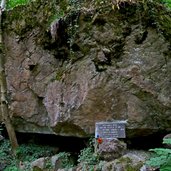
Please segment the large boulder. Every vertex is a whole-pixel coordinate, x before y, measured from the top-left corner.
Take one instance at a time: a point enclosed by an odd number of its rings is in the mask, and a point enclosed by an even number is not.
[[[120,141],[117,139],[107,140],[109,139],[104,139],[102,143],[98,145],[97,152],[98,155],[101,160],[110,161],[118,158],[122,156],[126,151],[126,144],[124,142]]]
[[[55,164],[58,159],[59,161],[59,156],[57,155],[55,155],[51,157],[42,157],[37,159],[30,163],[30,169],[33,171],[42,171],[49,170],[47,171],[54,170],[55,170]]]
[[[127,170],[134,171],[140,171],[140,170],[142,167],[144,163],[147,158],[148,155],[147,155],[143,152],[142,151],[138,152],[139,151],[135,151],[133,152],[129,152],[118,159],[117,159],[113,161],[104,163],[104,165],[102,167],[101,171],[129,171]]]
[[[111,161],[100,161],[98,164],[94,165],[87,165],[89,164],[80,165],[76,167],[76,171],[90,170],[99,171],[140,171],[141,168],[141,171],[151,171],[146,167],[144,165],[145,161],[149,158],[150,154],[151,153],[140,150],[129,150],[122,156],[116,159],[114,159]],[[144,170],[145,169],[147,170]]]
[[[55,11],[60,11],[63,7],[53,1],[50,3],[42,0],[38,0],[25,7],[19,7],[9,12],[5,19],[4,32],[4,40],[6,48],[6,69],[10,111],[15,127],[17,131],[28,132],[47,133],[60,135],[84,137],[94,133],[95,129],[95,122],[103,121],[124,120],[128,120],[127,131],[127,137],[132,137],[152,134],[161,130],[171,130],[171,88],[170,84],[171,78],[171,70],[170,45],[164,36],[171,37],[166,34],[160,34],[156,28],[149,24],[150,16],[145,12],[152,9],[142,10],[134,4],[128,4],[119,10],[113,11],[110,5],[107,7],[100,6],[101,12],[97,12],[98,6],[87,7],[82,4],[82,9],[77,14],[68,12],[64,18],[51,23]],[[72,25],[71,18],[73,18],[76,23]],[[143,18],[139,19],[139,13]]]

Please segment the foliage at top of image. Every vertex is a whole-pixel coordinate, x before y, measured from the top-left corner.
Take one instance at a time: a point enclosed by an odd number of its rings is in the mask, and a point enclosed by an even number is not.
[[[145,3],[150,2],[154,3],[158,2],[169,8],[171,8],[171,0],[111,0],[114,6],[115,4],[118,8],[120,4],[123,3],[127,2],[130,3],[140,3],[138,2],[142,3]],[[104,0],[100,0],[102,1]]]
[[[112,4],[112,6],[113,10],[116,6],[119,10],[120,8],[120,4],[122,7],[123,3],[133,3],[131,4],[138,3],[145,3],[149,1],[150,2],[154,2],[152,3],[158,2],[165,6],[169,9],[171,8],[171,0],[95,0],[91,1],[94,2],[96,4]],[[6,5],[7,9],[12,9],[17,6],[22,5],[26,5],[32,1],[34,0],[8,0]],[[84,1],[82,0],[68,0],[66,1],[61,1],[60,4],[64,5],[66,9],[67,9],[72,6],[74,7],[78,7],[78,5],[80,9],[81,8],[80,4],[82,4],[80,3]]]
[[[155,168],[159,168],[160,170],[161,171],[171,171],[171,149],[167,148],[154,148],[156,149],[151,149],[148,151],[152,151],[154,154],[154,156],[149,159],[146,163],[147,165]],[[169,139],[163,139],[163,144],[169,144],[170,146],[171,142],[171,138],[167,138]]]
[[[167,7],[171,8],[171,0],[161,0],[161,4],[162,3]]]
[[[28,4],[31,0],[8,0],[7,3],[7,9],[11,9],[19,5],[24,5]]]

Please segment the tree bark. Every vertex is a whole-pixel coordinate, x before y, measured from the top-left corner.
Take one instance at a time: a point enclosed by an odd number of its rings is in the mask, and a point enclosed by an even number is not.
[[[2,15],[5,8],[5,6],[6,0],[1,0],[0,13],[0,81],[1,105],[1,112],[2,118],[5,124],[6,129],[10,140],[13,151],[15,151],[18,146],[18,144],[14,128],[11,122],[11,120],[9,114],[9,108],[7,98],[7,86],[6,82],[5,65],[4,67],[5,59],[4,46],[3,39],[2,22]]]

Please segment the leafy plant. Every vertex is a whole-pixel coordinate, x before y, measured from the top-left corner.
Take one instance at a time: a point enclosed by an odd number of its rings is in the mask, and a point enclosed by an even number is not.
[[[0,164],[3,165],[4,165],[5,169],[4,171],[18,171],[17,168],[18,163],[21,161],[23,162],[25,167],[25,171],[29,171],[30,169],[30,162],[31,162],[41,157],[47,156],[46,157],[56,154],[55,150],[53,147],[45,146],[40,146],[33,144],[23,144],[18,148],[16,152],[16,156],[13,155],[13,154],[9,140],[5,140],[5,139],[1,142],[0,147]],[[47,168],[50,168],[50,163],[47,163]]]
[[[7,167],[4,171],[21,171],[15,166],[9,166],[11,167]]]
[[[12,164],[14,160],[14,155],[13,157],[12,153],[13,155],[10,143],[8,140],[3,140],[0,145],[0,159],[1,163],[4,163],[8,165]]]
[[[146,163],[148,165],[152,167],[159,168],[160,168],[160,171],[170,171],[171,169],[171,149],[167,148],[156,148],[154,149],[153,149],[148,150],[154,152],[155,155],[149,159]],[[171,144],[171,138],[167,138],[169,139],[163,139],[163,144]]]
[[[52,169],[53,167],[51,160],[48,158],[45,163],[45,168],[48,169]]]
[[[67,169],[71,168],[75,165],[74,164],[70,158],[71,156],[71,154],[67,152],[61,152],[57,154],[58,159],[62,160],[61,161],[61,167]]]
[[[50,147],[46,146],[40,146],[33,144],[26,144],[28,145],[23,144],[17,149],[16,153],[18,160],[25,161],[30,161],[28,162],[34,161],[34,160],[44,156],[47,156],[45,157],[53,155],[53,151],[54,149]]]
[[[19,5],[24,5],[28,4],[31,0],[8,0],[7,3],[7,8],[10,9],[15,7]]]
[[[95,154],[94,149],[95,139],[93,138],[94,139],[90,139],[90,141],[88,147],[87,147],[82,150],[81,151],[79,156],[78,157],[78,162],[82,164],[83,170],[87,170],[85,171],[89,170],[90,171],[94,170],[94,166],[99,162],[99,159],[97,154]]]
[[[171,8],[171,0],[161,0],[161,3],[165,4],[167,7]]]
[[[5,139],[1,142],[0,147],[0,164],[3,165],[4,165],[5,169],[4,171],[18,171],[16,170],[17,168],[15,167],[16,163],[16,159],[14,155],[13,154],[9,140],[5,140]]]

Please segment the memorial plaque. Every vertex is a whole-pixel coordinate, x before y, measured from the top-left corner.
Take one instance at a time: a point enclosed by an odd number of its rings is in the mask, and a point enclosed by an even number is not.
[[[125,126],[126,122],[124,121],[117,121],[113,122],[100,122],[96,123],[95,138],[102,137],[100,138],[107,139],[120,138],[124,138],[126,137],[125,132]]]

